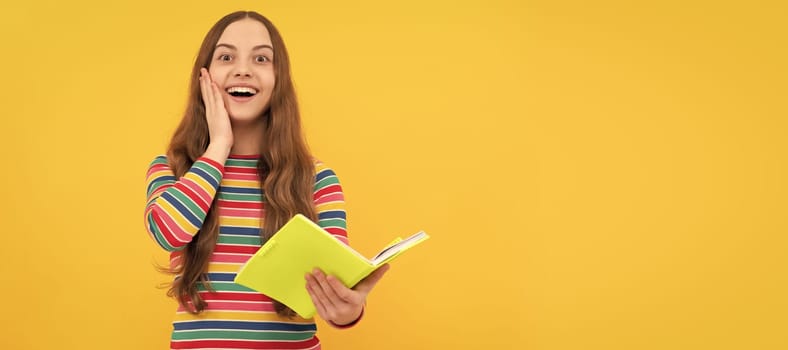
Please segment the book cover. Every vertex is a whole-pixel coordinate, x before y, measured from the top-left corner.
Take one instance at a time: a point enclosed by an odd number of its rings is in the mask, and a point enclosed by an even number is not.
[[[378,267],[394,259],[405,251],[429,238],[423,231],[404,239],[397,238],[373,258],[368,259],[324,230],[305,216],[298,214],[292,218],[257,251],[240,270],[235,279],[236,283],[257,291],[281,302],[292,309],[302,318],[311,318],[317,312],[306,289],[304,275],[317,267],[328,275],[334,275],[346,286],[351,287],[373,272]]]

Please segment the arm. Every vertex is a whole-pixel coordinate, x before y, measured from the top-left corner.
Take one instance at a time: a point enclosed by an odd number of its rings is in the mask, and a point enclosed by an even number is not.
[[[319,315],[330,324],[338,328],[348,328],[358,323],[363,315],[366,297],[374,286],[390,267],[386,264],[374,272],[351,289],[345,286],[333,276],[327,276],[321,271],[316,269],[312,274],[306,274],[307,290],[310,295]],[[314,199],[317,210],[319,225],[344,243],[348,244],[345,204],[341,186],[334,172],[320,163],[316,163],[316,181]]]
[[[313,198],[318,217],[317,224],[325,230],[344,243],[349,244],[347,229],[346,214],[344,197],[341,186],[337,177],[333,170],[318,161],[315,166],[316,168],[316,175]]]
[[[219,89],[211,79],[207,69],[202,68],[200,78],[201,94],[205,105],[210,143],[205,152],[180,179],[176,179],[165,157],[158,157],[151,163],[147,175],[147,203],[145,211],[146,228],[151,237],[166,251],[176,251],[184,248],[192,239],[201,227],[221,182],[224,170],[223,166],[230,152],[234,140],[228,114],[224,105]]]
[[[153,160],[147,173],[147,204],[145,210],[145,219],[147,231],[157,244],[167,251],[176,251],[184,248],[191,240],[201,227],[220,184],[224,169],[222,164],[208,157],[206,152],[206,156],[199,158],[187,172],[181,178],[176,180],[174,175],[168,164],[166,157],[160,156]]]

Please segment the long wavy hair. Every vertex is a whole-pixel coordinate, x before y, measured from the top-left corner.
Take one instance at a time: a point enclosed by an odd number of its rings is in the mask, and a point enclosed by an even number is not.
[[[239,11],[223,17],[210,29],[203,40],[192,70],[186,109],[184,115],[171,140],[167,153],[170,166],[177,178],[183,176],[206,150],[210,141],[205,109],[199,83],[200,69],[209,67],[217,42],[227,26],[234,22],[248,18],[261,22],[269,31],[274,53],[273,61],[275,76],[275,84],[268,109],[263,112],[264,129],[258,167],[264,206],[264,217],[260,233],[263,243],[294,215],[300,213],[316,221],[317,216],[312,197],[313,193],[315,173],[313,160],[303,136],[295,91],[290,73],[290,63],[283,39],[274,25],[265,17],[255,12]],[[200,230],[182,252],[179,261],[172,263],[168,271],[176,276],[167,294],[176,299],[189,313],[198,314],[204,310],[206,303],[198,293],[198,284],[212,291],[206,273],[219,233],[217,202],[215,197],[213,203]],[[273,303],[278,315],[289,317],[296,315],[293,311],[277,301]]]

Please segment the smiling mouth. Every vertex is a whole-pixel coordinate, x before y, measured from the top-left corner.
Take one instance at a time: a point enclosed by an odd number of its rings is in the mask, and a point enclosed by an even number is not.
[[[230,87],[226,89],[226,92],[230,95],[234,97],[251,97],[257,94],[258,90],[254,88],[250,87]]]

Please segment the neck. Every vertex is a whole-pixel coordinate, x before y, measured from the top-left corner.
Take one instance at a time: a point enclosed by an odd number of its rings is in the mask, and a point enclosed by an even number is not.
[[[232,122],[233,136],[233,146],[230,153],[236,155],[256,155],[261,153],[262,141],[265,128],[264,120],[261,117],[251,122]]]

